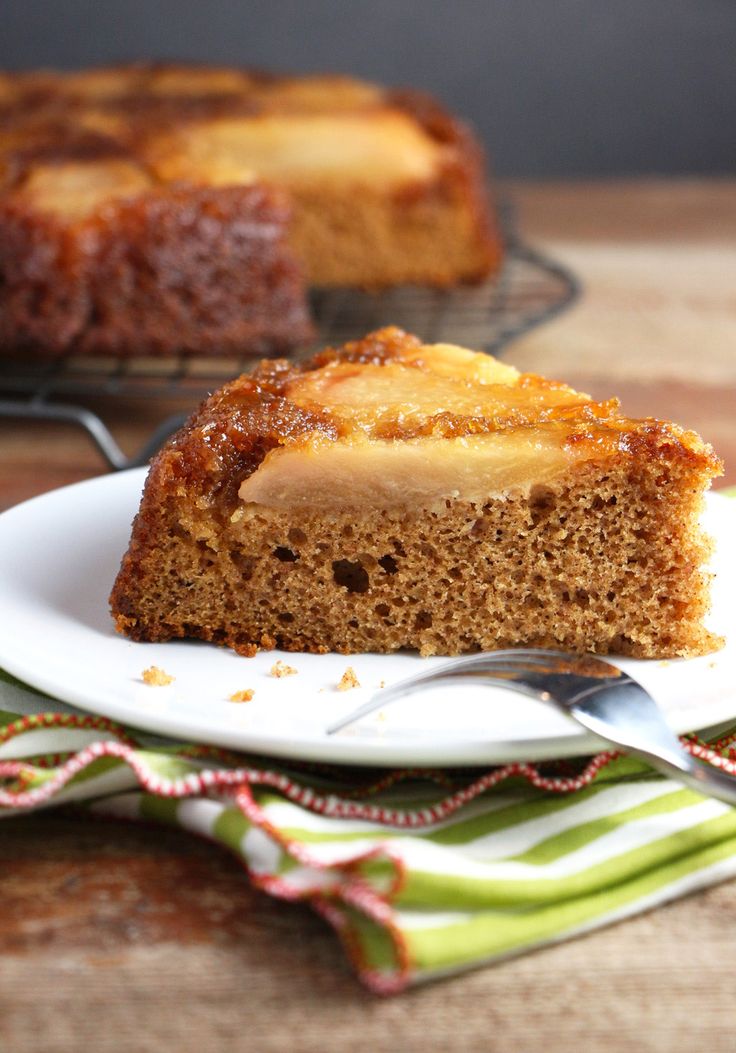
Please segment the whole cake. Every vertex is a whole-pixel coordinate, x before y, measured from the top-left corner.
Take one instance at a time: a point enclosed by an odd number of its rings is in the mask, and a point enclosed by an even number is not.
[[[483,279],[498,266],[502,248],[490,214],[481,149],[469,131],[431,99],[339,76],[279,77],[237,70],[186,66],[140,65],[75,73],[0,74],[0,352],[148,354],[195,353],[277,353],[310,338],[304,282],[320,286],[382,287],[410,283],[444,286]]]
[[[702,624],[708,608],[707,541],[699,526],[704,491],[722,466],[701,438],[671,423],[622,417],[616,399],[599,403],[561,383],[522,373],[485,355],[449,345],[428,345],[391,327],[337,350],[328,349],[300,367],[283,361],[266,362],[213,394],[155,458],[110,601],[117,629],[138,641],[191,636],[226,644],[247,655],[261,648],[346,653],[414,648],[428,655],[527,645],[648,657],[689,656],[708,652],[721,644]]]

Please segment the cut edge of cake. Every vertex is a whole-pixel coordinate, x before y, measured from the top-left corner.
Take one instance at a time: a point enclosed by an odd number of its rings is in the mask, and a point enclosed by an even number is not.
[[[705,490],[722,466],[710,447],[694,434],[667,422],[623,418],[614,399],[599,403],[561,383],[523,374],[482,355],[446,345],[431,347],[396,329],[387,329],[298,365],[269,362],[216,392],[155,458],[110,602],[117,628],[135,640],[158,640],[194,636],[228,645],[244,655],[261,648],[346,653],[414,648],[424,654],[452,654],[520,645],[660,658],[705,654],[723,643],[702,623],[709,606],[709,542],[699,524]],[[367,407],[359,394],[362,371],[407,371],[405,387],[391,374],[397,400]],[[469,450],[476,459],[470,472],[460,471]],[[287,470],[273,474],[273,466],[290,457]],[[432,384],[437,384],[438,402],[431,405]]]

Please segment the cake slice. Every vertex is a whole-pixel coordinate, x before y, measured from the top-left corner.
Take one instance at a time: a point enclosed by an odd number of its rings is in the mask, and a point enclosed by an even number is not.
[[[561,383],[526,374],[487,356],[450,345],[430,345],[391,327],[337,350],[327,349],[302,366],[280,361],[263,364],[213,394],[153,461],[130,543],[110,598],[117,629],[138,641],[190,636],[223,643],[246,655],[261,648],[345,653],[413,648],[428,656],[525,645],[650,657],[693,656],[717,648],[721,642],[702,625],[708,606],[708,574],[702,569],[711,549],[698,524],[705,490],[722,466],[701,438],[670,423],[625,418],[615,399],[599,403]]]
[[[499,268],[502,247],[489,204],[482,150],[470,132],[431,99],[340,76],[279,77],[239,70],[175,65],[135,65],[73,73],[38,72],[0,75],[0,353],[209,354],[278,354],[311,340],[305,285],[382,287],[413,283],[446,287],[481,280]]]

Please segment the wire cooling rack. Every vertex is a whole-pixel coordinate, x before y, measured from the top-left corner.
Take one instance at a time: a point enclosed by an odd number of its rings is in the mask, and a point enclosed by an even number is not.
[[[405,287],[372,294],[349,289],[314,291],[311,304],[317,329],[316,346],[337,345],[390,323],[417,334],[425,343],[450,342],[500,355],[513,340],[562,311],[575,300],[580,290],[576,279],[565,267],[532,249],[512,240],[507,246],[504,267],[494,279],[481,285],[451,290]],[[187,415],[178,413],[165,418],[134,457],[126,457],[102,417],[80,403],[93,396],[95,404],[124,397],[190,401],[192,408],[215,387],[251,368],[254,358],[189,356],[121,359],[75,355],[45,359],[28,355],[22,357],[0,357],[0,418],[66,422],[84,428],[113,471],[144,464]],[[313,349],[302,348],[297,357]]]

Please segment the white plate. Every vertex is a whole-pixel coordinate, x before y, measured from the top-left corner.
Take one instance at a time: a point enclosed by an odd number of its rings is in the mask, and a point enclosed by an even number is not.
[[[447,659],[422,659],[413,654],[355,656],[262,653],[250,660],[213,645],[184,641],[161,644],[135,644],[114,632],[106,600],[129,537],[130,524],[138,506],[145,470],[134,470],[66,487],[22,504],[0,516],[0,664],[19,678],[64,701],[133,726],[181,738],[289,758],[376,765],[463,765],[580,755],[594,750],[601,744],[559,714],[526,697],[486,687],[440,688],[389,707],[331,738],[323,728],[367,699],[383,683],[388,684]],[[731,641],[721,653],[690,661],[618,661],[652,692],[678,733],[714,725],[736,716],[736,545],[736,503],[714,495],[708,500],[708,527],[718,540],[713,626]],[[155,664],[176,678],[169,687],[145,686],[140,673]],[[354,668],[362,688],[339,693],[335,686],[348,665]],[[297,675],[276,680],[268,671],[279,656],[299,670]],[[230,694],[249,687],[256,691],[252,701],[240,705],[227,700]]]

